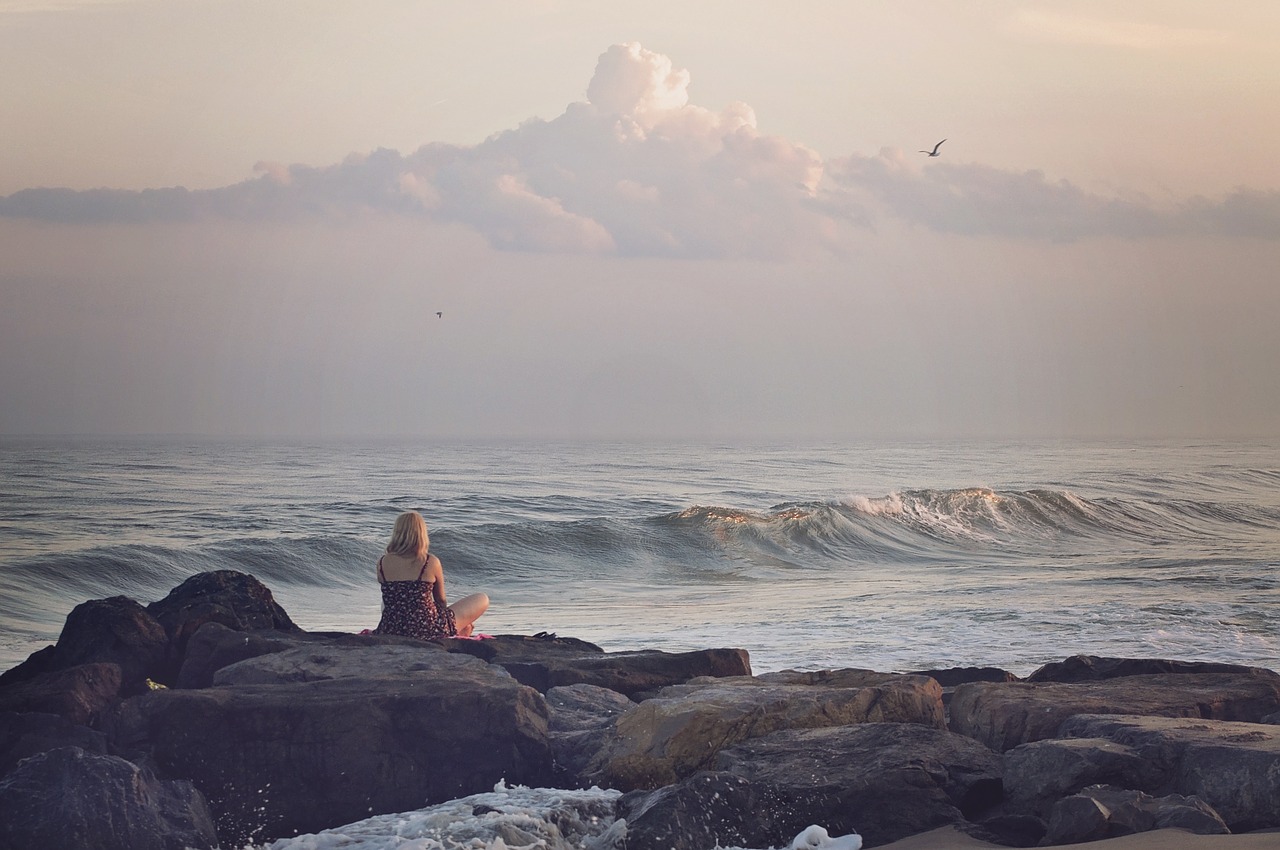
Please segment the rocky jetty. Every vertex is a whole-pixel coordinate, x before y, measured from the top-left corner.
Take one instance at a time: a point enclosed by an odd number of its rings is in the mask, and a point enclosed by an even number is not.
[[[487,640],[403,638],[299,630],[256,578],[224,570],[195,576],[147,607],[124,597],[87,601],[72,612],[57,643],[0,676],[0,848],[231,848],[334,827],[375,814],[405,811],[489,790],[497,783],[619,789],[628,850],[706,850],[718,846],[782,846],[811,823],[836,833],[858,831],[869,848],[946,826],[1007,846],[1052,846],[1172,827],[1205,834],[1280,828],[1280,674],[1260,668],[1163,660],[1072,657],[1023,679],[990,667],[898,673],[865,670],[791,671],[752,676],[747,651],[730,647],[683,653],[608,651],[571,637],[503,635]]]

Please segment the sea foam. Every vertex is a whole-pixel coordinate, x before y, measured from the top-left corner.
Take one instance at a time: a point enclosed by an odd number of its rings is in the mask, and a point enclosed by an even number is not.
[[[492,792],[473,795],[406,813],[381,815],[322,832],[283,839],[266,846],[268,850],[536,850],[620,850],[625,846],[626,822],[613,816],[619,791],[602,789],[574,790],[509,786],[499,781]],[[833,838],[822,826],[812,825],[801,832],[788,846],[788,850],[860,850],[863,841],[857,833]]]

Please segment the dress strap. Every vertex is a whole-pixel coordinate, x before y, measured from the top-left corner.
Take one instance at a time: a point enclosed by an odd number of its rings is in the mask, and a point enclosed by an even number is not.
[[[428,555],[420,571],[417,581],[421,582],[429,564],[430,559],[430,555]]]
[[[381,556],[378,561],[377,568],[378,577],[381,584],[385,584],[386,580],[383,571],[383,560]]]

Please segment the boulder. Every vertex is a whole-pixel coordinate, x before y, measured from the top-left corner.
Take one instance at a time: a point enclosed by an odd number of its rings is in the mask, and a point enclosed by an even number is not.
[[[80,850],[176,850],[217,847],[217,836],[204,798],[187,782],[160,782],[147,772],[118,757],[85,752],[75,746],[46,751],[25,760],[0,781],[0,848],[76,848]]]
[[[0,712],[34,712],[60,715],[74,724],[91,725],[101,712],[120,698],[122,679],[120,667],[115,663],[97,662],[44,673],[0,690]]]
[[[586,779],[608,786],[626,790],[658,788],[713,765],[717,752],[736,743],[785,729],[802,729],[873,722],[919,723],[942,727],[941,689],[934,680],[922,677],[886,676],[882,684],[858,688],[775,684],[747,677],[702,681],[664,689],[658,697],[646,700],[617,718],[602,741],[603,746],[587,768]]]
[[[740,649],[714,649],[675,653],[653,650],[606,653],[583,641],[561,644],[565,639],[541,640],[516,636],[504,636],[495,640],[472,641],[444,640],[450,651],[477,655],[505,669],[519,681],[544,693],[554,687],[578,684],[588,684],[608,688],[635,699],[670,685],[682,683],[698,677],[721,677],[751,675],[748,652]]]
[[[626,820],[626,850],[706,850],[723,847],[781,847],[794,835],[781,838],[786,828],[776,822],[785,819],[777,809],[776,801],[743,777],[728,772],[699,772],[679,783],[651,791],[636,791],[623,795],[617,802],[617,816]]]
[[[1280,708],[1280,677],[1268,670],[1241,672],[1168,673],[1132,676],[1068,684],[1048,682],[974,683],[957,686],[950,704],[950,730],[978,739],[993,749],[1004,751],[1023,744],[1058,736],[1058,730],[1065,719],[1077,714],[1125,714],[1174,717],[1191,717],[1255,722]]]
[[[162,599],[147,606],[147,610],[164,628],[169,642],[167,668],[159,680],[167,684],[175,684],[190,637],[205,623],[215,622],[237,631],[259,631],[270,630],[295,633],[302,632],[275,601],[270,590],[253,576],[233,570],[222,570],[201,573],[191,576]]]
[[[402,678],[423,675],[444,675],[460,670],[497,679],[507,678],[507,674],[499,668],[490,668],[483,662],[469,656],[449,654],[419,641],[414,645],[390,645],[357,647],[325,645],[304,645],[247,659],[221,668],[213,676],[213,686],[274,685],[340,679],[368,679],[382,677]]]
[[[552,688],[545,695],[550,712],[549,734],[558,785],[583,785],[581,778],[591,759],[600,750],[604,732],[619,715],[635,707],[636,703],[618,692],[592,685],[577,684]]]
[[[913,675],[927,676],[936,679],[944,689],[954,688],[959,685],[974,682],[1010,682],[1019,681],[1018,677],[1012,673],[997,667],[953,667],[953,668],[912,671]]]
[[[1198,834],[1228,834],[1230,830],[1214,810],[1198,798],[1169,795],[1159,798],[1140,792],[1100,785],[1085,788],[1080,793],[1059,801],[1052,809],[1042,846],[1081,843],[1160,829],[1179,829]]]
[[[1003,754],[1003,775],[1005,795],[1009,803],[1040,815],[1046,814],[1055,802],[1086,787],[1096,785],[1112,785],[1124,788],[1155,788],[1163,781],[1161,772],[1132,748],[1104,738],[1065,738],[1039,741],[1018,746]]]
[[[146,689],[145,679],[162,674],[168,642],[164,627],[139,603],[124,595],[80,603],[70,612],[55,647],[55,662],[60,669],[93,662],[108,662],[118,664],[121,670],[123,693],[139,693]]]
[[[1071,683],[1102,680],[1129,676],[1168,673],[1237,673],[1275,675],[1272,671],[1262,668],[1214,662],[1191,662],[1171,660],[1103,657],[1087,655],[1075,655],[1061,661],[1047,664],[1033,672],[1025,681]]]
[[[1280,826],[1280,728],[1270,725],[1181,718],[1080,715],[1063,723],[1062,735],[1106,739],[1130,748],[1145,762],[1159,769],[1157,780],[1136,789],[1152,793],[1193,795],[1214,809],[1234,833]]]
[[[32,653],[24,661],[0,674],[0,689],[24,681],[28,681],[36,676],[58,669],[55,657],[55,645],[49,645]]]
[[[61,747],[75,747],[92,754],[107,754],[106,738],[102,733],[74,723],[62,716],[44,713],[19,713],[5,712],[0,714],[0,777],[6,774],[24,758]]]
[[[858,831],[871,847],[946,825],[962,825],[997,805],[1001,797],[1000,756],[974,740],[932,727],[907,723],[868,723],[856,725],[780,732],[744,742],[719,753],[714,768],[746,778],[755,797],[769,802],[762,810],[769,832],[768,843],[779,847],[810,824],[822,824],[832,835]],[[742,818],[755,817],[749,810]]]
[[[212,684],[217,671],[239,661],[302,647],[326,647],[412,646],[425,651],[441,653],[446,650],[440,641],[427,641],[401,636],[323,632],[235,631],[215,621],[201,626],[189,640],[175,686],[183,688],[207,687]]]
[[[417,647],[409,661],[389,652],[405,647],[323,647],[327,660],[306,660],[301,649],[243,661],[219,671],[224,680],[261,682],[187,690],[161,690],[123,701],[103,718],[103,728],[116,751],[151,763],[161,776],[191,780],[208,797],[223,843],[232,846],[342,825],[374,814],[405,811],[491,789],[499,780],[533,786],[546,785],[551,779],[551,756],[547,733],[548,712],[543,697],[496,668],[477,660]]]

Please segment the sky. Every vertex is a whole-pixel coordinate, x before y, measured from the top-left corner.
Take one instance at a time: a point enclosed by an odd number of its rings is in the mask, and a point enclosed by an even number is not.
[[[147,434],[593,438],[1243,438],[1280,436],[1280,164],[1280,6],[1268,0],[970,1],[822,0],[432,2],[428,0],[0,0],[0,435]]]

